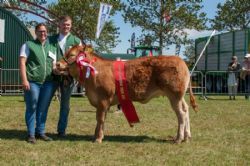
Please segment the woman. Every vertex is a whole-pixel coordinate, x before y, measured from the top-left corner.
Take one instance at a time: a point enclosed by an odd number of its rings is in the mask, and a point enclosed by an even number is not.
[[[51,45],[47,40],[47,29],[44,23],[39,23],[35,28],[35,33],[38,39],[28,41],[23,45],[21,49],[19,61],[20,65],[20,72],[22,84],[24,91],[24,95],[26,107],[25,119],[27,127],[28,133],[28,137],[27,142],[35,144],[36,140],[35,136],[45,141],[51,141],[52,139],[45,135],[45,125],[47,116],[48,108],[50,104],[54,91],[54,87],[55,85],[52,80],[52,74],[53,62],[56,61],[56,48]]]
[[[238,77],[239,73],[241,66],[240,68],[240,63],[238,63],[237,58],[238,57],[234,56],[232,58],[232,63],[231,61],[228,65],[228,90],[229,98],[230,100],[234,99],[235,101],[235,97],[237,93],[238,83]]]

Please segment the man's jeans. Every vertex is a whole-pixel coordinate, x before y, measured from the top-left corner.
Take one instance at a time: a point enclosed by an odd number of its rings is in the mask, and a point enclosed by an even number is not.
[[[24,95],[26,106],[25,120],[26,122],[28,133],[31,136],[35,136],[35,133],[40,134],[42,134],[41,135],[45,133],[45,124],[46,122],[48,109],[55,90],[55,84],[51,81],[47,81],[49,82],[44,82],[43,84],[39,84],[35,82],[29,82],[30,84],[30,90],[24,92]],[[35,122],[36,124],[36,129],[35,126]]]
[[[60,133],[65,133],[65,131],[67,127],[68,121],[68,117],[70,109],[70,99],[72,91],[74,87],[74,81],[72,79],[66,86],[62,80],[58,85],[60,89],[61,94],[60,107],[60,112],[58,124],[57,128],[57,132]]]
[[[245,98],[248,99],[249,99],[250,91],[250,75],[246,75],[245,80]]]

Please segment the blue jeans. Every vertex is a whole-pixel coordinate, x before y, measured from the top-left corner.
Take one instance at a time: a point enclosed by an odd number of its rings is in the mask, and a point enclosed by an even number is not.
[[[55,90],[55,84],[52,82],[48,81],[41,84],[34,82],[30,82],[30,90],[26,91],[24,91],[24,95],[26,106],[25,120],[26,122],[28,133],[31,136],[35,136],[35,133],[40,134],[42,134],[41,135],[45,133],[45,124],[46,122],[48,109]]]
[[[245,78],[245,94],[246,98],[249,98],[250,92],[250,75],[247,75]]]
[[[61,94],[60,107],[59,122],[58,120],[57,132],[60,133],[65,133],[65,131],[67,127],[68,121],[68,117],[70,109],[70,99],[72,91],[74,87],[74,81],[72,79],[66,86],[62,80],[58,85],[60,89]]]

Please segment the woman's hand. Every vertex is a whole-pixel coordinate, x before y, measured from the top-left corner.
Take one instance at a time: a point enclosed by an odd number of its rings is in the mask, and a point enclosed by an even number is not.
[[[23,89],[26,91],[30,90],[30,85],[28,81],[26,80],[27,81],[23,81],[22,84]]]

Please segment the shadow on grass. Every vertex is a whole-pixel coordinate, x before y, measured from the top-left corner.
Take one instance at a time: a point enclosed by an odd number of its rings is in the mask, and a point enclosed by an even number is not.
[[[111,136],[112,135],[107,135],[103,140],[103,142],[112,142],[131,143],[148,143],[152,142],[167,143],[173,143],[173,141],[156,138],[147,136],[135,136],[121,135],[115,136],[117,135]],[[93,142],[94,138],[94,136],[92,135],[82,135],[72,134],[68,134],[64,137],[58,137],[57,134],[48,133],[47,135],[53,138],[54,141],[82,141]],[[14,139],[21,140],[25,140],[27,137],[27,131],[21,130],[10,130],[0,129],[0,139],[7,139],[11,140]]]
[[[163,142],[167,143],[171,143],[171,141],[157,138],[146,136],[145,135],[141,136],[130,136],[124,135],[120,135],[118,136],[105,136],[103,141],[106,142],[104,141],[115,142],[120,142],[129,143],[133,142],[140,143],[145,143],[156,142],[163,143]]]
[[[19,130],[12,130],[0,129],[0,139],[11,139],[9,140],[14,139],[22,140],[26,139],[27,135],[27,131]]]
[[[106,135],[103,140],[103,142],[113,142],[130,143],[134,142],[139,143],[145,143],[154,142],[165,143],[171,143],[174,141],[168,140],[160,139],[152,137],[146,136],[133,136],[123,135],[115,136],[117,135],[112,136],[110,135]],[[57,140],[55,141],[64,141],[62,140],[69,141],[89,141],[93,142],[94,140],[94,136],[92,135],[81,135],[71,134],[67,134],[66,136],[62,138],[58,138],[56,135],[49,135],[56,138],[57,137]]]

